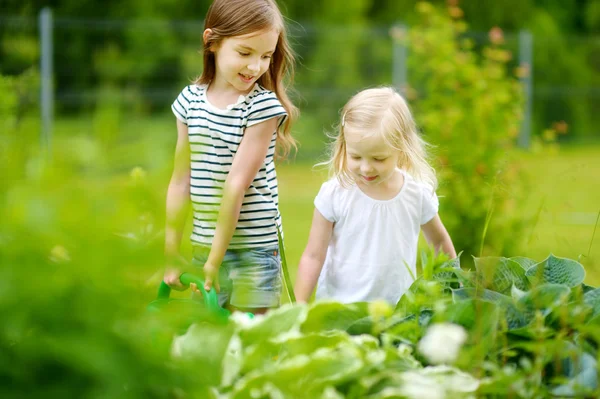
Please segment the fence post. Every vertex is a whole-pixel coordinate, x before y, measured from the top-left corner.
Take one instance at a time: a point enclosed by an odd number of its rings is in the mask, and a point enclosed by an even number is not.
[[[407,77],[407,54],[408,50],[406,44],[408,29],[406,25],[402,23],[396,23],[391,29],[392,44],[393,48],[392,71],[392,80],[393,86],[397,88],[403,95],[406,95]]]
[[[41,87],[40,96],[41,118],[41,133],[40,140],[42,149],[49,157],[51,150],[51,142],[53,122],[54,106],[53,67],[53,22],[52,11],[48,6],[41,10],[39,15],[40,53],[40,83]]]
[[[522,121],[521,129],[518,140],[518,145],[523,148],[528,149],[530,144],[531,130],[532,106],[533,100],[532,96],[533,74],[533,35],[528,31],[522,29],[519,33],[519,64],[524,73],[521,73],[520,80],[523,88],[524,98],[523,120]]]

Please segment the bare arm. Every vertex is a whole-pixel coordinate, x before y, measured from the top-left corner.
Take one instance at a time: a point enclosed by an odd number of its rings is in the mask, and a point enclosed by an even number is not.
[[[294,290],[298,303],[306,303],[309,299],[316,285],[324,263],[334,224],[323,217],[319,211],[315,208],[313,216],[312,224],[307,245],[301,257],[298,270],[298,274]]]
[[[168,188],[166,206],[165,253],[167,260],[167,267],[165,272],[164,281],[173,288],[178,289],[184,288],[179,281],[179,271],[175,265],[176,259],[180,256],[179,251],[185,222],[188,212],[190,200],[190,154],[188,132],[187,125],[177,119],[177,126],[178,136],[174,159],[174,167],[171,179]]]
[[[273,133],[277,128],[277,118],[272,118],[266,121],[246,129],[242,140],[235,155],[231,169],[226,179],[223,192],[223,197],[217,219],[215,234],[209,255],[204,268],[206,280],[205,288],[209,290],[213,283],[218,291],[219,289],[217,277],[218,271],[234,233],[237,225],[245,193],[262,166],[270,146]]]
[[[434,246],[437,255],[441,251],[447,254],[451,259],[456,257],[456,252],[451,239],[438,214],[437,214],[428,222],[420,227],[423,232],[426,240],[429,244]]]

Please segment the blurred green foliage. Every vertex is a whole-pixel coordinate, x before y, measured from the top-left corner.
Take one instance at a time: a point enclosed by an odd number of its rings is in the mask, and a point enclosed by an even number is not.
[[[434,149],[436,165],[440,177],[441,215],[453,239],[456,248],[468,255],[481,256],[483,235],[486,254],[514,254],[528,215],[514,211],[525,195],[524,182],[517,169],[515,141],[522,119],[522,94],[519,82],[506,67],[511,54],[501,46],[501,37],[497,37],[493,43],[476,53],[472,40],[464,37],[466,25],[453,6],[441,12],[423,1],[418,7],[422,17],[421,22],[412,26],[407,37],[401,30],[396,33],[398,40],[406,43],[411,54],[409,68],[411,87],[406,88],[406,95],[414,106],[415,117],[427,140],[435,145]]]

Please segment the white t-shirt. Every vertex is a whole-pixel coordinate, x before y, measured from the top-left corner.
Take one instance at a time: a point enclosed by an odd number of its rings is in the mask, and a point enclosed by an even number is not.
[[[333,231],[327,252],[326,259],[319,277],[316,293],[316,299],[328,298],[347,303],[384,299],[394,306],[413,281],[411,274],[416,276],[416,261],[418,240],[421,226],[431,220],[438,212],[439,203],[436,195],[428,185],[418,182],[403,170],[404,184],[400,191],[394,198],[387,200],[376,200],[366,195],[355,184],[345,189],[336,178],[324,183],[314,201],[315,206],[326,219],[334,223]]]

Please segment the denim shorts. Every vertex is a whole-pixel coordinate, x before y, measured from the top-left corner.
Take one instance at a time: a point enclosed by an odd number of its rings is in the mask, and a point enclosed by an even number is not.
[[[280,305],[282,283],[281,276],[281,265],[278,246],[273,247],[244,249],[233,249],[227,250],[219,271],[219,279],[220,291],[218,295],[220,305],[224,306],[228,304],[241,309],[264,308],[274,308]],[[192,264],[199,268],[203,267],[209,255],[210,247],[194,246]],[[203,275],[201,269],[198,274]]]

